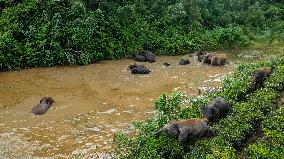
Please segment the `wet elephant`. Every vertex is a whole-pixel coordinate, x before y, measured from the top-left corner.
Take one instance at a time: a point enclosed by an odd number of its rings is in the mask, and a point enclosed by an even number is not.
[[[146,66],[142,65],[132,64],[133,65],[129,65],[128,68],[131,72],[133,74],[149,74],[151,72]]]
[[[154,54],[150,51],[146,50],[143,50],[143,51],[136,55],[134,55],[134,61],[144,62],[148,62],[153,63],[156,61],[156,57],[155,54]]]
[[[214,66],[218,66],[225,65],[226,61],[227,63],[227,58],[225,54],[209,53],[208,53],[204,55],[203,58],[203,62],[204,64],[208,64]]]
[[[186,65],[190,63],[191,62],[187,59],[182,59],[179,61],[179,65]]]
[[[38,105],[33,108],[31,112],[32,113],[36,115],[42,115],[46,113],[53,103],[55,101],[50,97],[43,97]]]

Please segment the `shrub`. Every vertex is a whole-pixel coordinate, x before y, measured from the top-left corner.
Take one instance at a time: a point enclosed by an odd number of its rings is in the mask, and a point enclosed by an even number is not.
[[[283,2],[279,1],[271,3],[261,0],[248,2],[246,1],[216,1],[198,0],[190,1],[186,0],[176,1],[171,0],[165,1],[160,0],[154,1],[115,1],[111,0],[107,1],[75,0],[24,0],[18,1],[12,0],[0,1],[0,70],[9,70],[18,68],[60,65],[87,64],[105,59],[119,58],[123,58],[140,51],[143,49],[147,49],[157,54],[176,55],[199,50],[211,50],[241,46],[246,46],[252,40],[259,38],[259,41],[267,41],[271,42],[274,39],[283,40]]]
[[[280,108],[272,113],[264,120],[262,124],[262,128],[265,134],[263,138],[259,141],[249,146],[245,151],[246,156],[250,158],[283,158],[284,156],[283,151],[284,153],[284,144],[283,146],[284,137],[283,133],[284,129],[284,111],[283,107],[280,107]]]

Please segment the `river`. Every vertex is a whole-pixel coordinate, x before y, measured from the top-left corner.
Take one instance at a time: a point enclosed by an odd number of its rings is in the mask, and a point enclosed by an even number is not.
[[[220,86],[220,81],[235,68],[234,64],[231,62],[225,66],[218,67],[214,67],[198,63],[195,57],[181,56],[159,56],[156,63],[137,63],[146,65],[152,72],[147,75],[133,75],[127,70],[127,66],[134,63],[134,61],[127,59],[108,61],[104,61],[89,65],[83,66],[62,66],[47,68],[37,68],[18,70],[20,71],[0,72],[0,158],[24,158],[41,157],[64,158],[86,158],[90,157],[95,158],[102,158],[107,157],[112,148],[113,135],[118,132],[123,132],[128,133],[132,131],[131,123],[136,120],[143,120],[150,113],[154,110],[154,100],[164,92],[169,93],[176,91],[180,91],[189,96],[193,97],[198,95],[198,89],[202,90],[213,87]],[[31,109],[39,103],[40,99],[45,96],[51,96],[55,101],[52,106],[45,115],[40,116],[36,116],[31,113]],[[188,65],[178,65],[180,58],[187,58],[192,62]],[[164,67],[163,62],[171,63],[171,67]]]

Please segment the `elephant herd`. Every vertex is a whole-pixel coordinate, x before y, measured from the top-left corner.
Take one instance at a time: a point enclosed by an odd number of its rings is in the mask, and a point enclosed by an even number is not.
[[[227,58],[225,54],[220,54],[212,52],[209,53],[200,51],[201,52],[194,53],[193,55],[197,56],[198,61],[204,63],[202,64],[206,64],[214,66],[218,66],[225,65],[227,61]],[[141,52],[135,55],[134,55],[132,59],[135,61],[142,62],[147,62],[152,63],[156,62],[156,60],[155,53],[154,55],[151,51],[145,50]],[[149,74],[151,71],[146,66],[142,65],[138,65],[134,63],[134,64],[128,66],[128,71],[129,69],[132,74]],[[182,59],[179,61],[179,65],[185,65],[190,64],[190,61],[187,59]],[[166,62],[162,64],[166,67],[170,66],[170,64]],[[192,54],[189,55],[192,56]]]
[[[195,118],[179,120],[174,120],[170,121],[166,124],[160,129],[154,133],[155,136],[160,134],[165,133],[172,136],[177,136],[182,145],[184,145],[190,141],[195,141],[198,139],[206,137],[210,137],[214,135],[210,129],[209,125],[227,116],[231,108],[230,103],[222,97],[217,97],[208,104],[204,106],[200,106],[199,109],[204,118],[200,118],[202,119]],[[269,67],[264,67],[254,71],[251,76],[251,81],[247,89],[247,93],[251,93],[255,91],[263,86],[265,80],[271,75],[272,71]],[[40,101],[40,103],[33,108],[31,112],[35,115],[41,115],[45,114],[55,101],[50,97],[43,97]],[[135,74],[143,69],[145,74],[151,72],[145,66],[141,65],[134,64],[129,66],[131,73]],[[216,58],[212,55],[205,54],[202,60],[208,61],[211,60],[210,63],[215,63]],[[224,64],[222,60],[217,58],[216,64]],[[164,63],[165,66],[170,64]]]
[[[226,117],[231,107],[227,101],[222,97],[217,97],[211,101],[208,105],[204,106],[200,106],[200,111],[204,118],[199,119],[193,118],[194,119],[176,120],[170,121],[158,131],[155,134],[165,133],[173,136],[177,136],[180,142],[183,144],[187,143],[190,140],[194,140],[205,137],[209,137],[213,135],[209,127],[210,124],[215,122],[222,118]],[[263,86],[264,82],[272,73],[271,69],[267,67],[264,67],[254,71],[251,76],[251,81],[247,89],[247,93],[251,93]],[[210,53],[206,53],[198,52],[196,54],[198,61],[214,66],[219,66],[225,64],[227,59],[224,54]],[[52,97],[43,97],[40,101],[31,111],[34,115],[42,115],[46,113],[55,101]],[[133,57],[135,61],[151,62],[155,62],[155,55],[148,51],[144,51],[143,53]],[[142,65],[133,64],[128,67],[132,74],[148,74],[151,72],[146,66]],[[190,62],[186,59],[181,59],[179,63],[180,65],[189,64]],[[162,64],[167,67],[171,65],[166,62]]]

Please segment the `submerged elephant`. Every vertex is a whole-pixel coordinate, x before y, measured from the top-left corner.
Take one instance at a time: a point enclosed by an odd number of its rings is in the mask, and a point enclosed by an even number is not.
[[[146,60],[145,56],[141,55],[134,55],[134,61],[142,62],[146,62]]]
[[[179,61],[179,65],[186,65],[190,63],[191,62],[187,59],[182,59]]]
[[[170,64],[166,62],[162,64],[165,66],[168,67],[170,66]]]
[[[147,62],[148,62],[152,63],[156,61],[155,56],[151,51],[144,50],[144,54],[143,54],[145,57]]]
[[[53,103],[55,101],[50,97],[43,97],[38,105],[33,108],[31,112],[32,113],[36,115],[42,115],[46,113]]]
[[[149,74],[151,72],[146,66],[142,65],[133,64],[128,66],[128,70],[130,70],[132,74]]]
[[[155,54],[154,55],[151,51],[145,50],[142,51],[142,52],[136,55],[134,55],[134,61],[144,62],[148,62],[152,63],[156,61]]]

